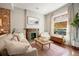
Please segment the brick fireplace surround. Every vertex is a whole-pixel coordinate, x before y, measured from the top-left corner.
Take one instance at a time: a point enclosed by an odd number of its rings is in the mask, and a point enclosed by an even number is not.
[[[29,28],[25,29],[26,31],[26,39],[31,40],[31,34],[33,33],[37,34],[36,35],[37,38],[39,34],[39,29],[35,28]]]

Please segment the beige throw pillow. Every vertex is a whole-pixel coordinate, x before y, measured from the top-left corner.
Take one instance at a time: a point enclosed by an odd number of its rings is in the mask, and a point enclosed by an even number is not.
[[[19,39],[17,35],[13,35],[13,38],[10,40],[15,41],[19,41]]]
[[[44,42],[46,42],[50,40],[44,37],[41,37],[38,39]]]

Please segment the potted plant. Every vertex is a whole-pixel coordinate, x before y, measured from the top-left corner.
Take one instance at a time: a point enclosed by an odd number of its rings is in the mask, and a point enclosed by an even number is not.
[[[79,36],[78,30],[79,32],[79,13],[76,13],[76,14],[71,24],[76,30],[76,35],[75,33],[76,36],[75,41],[78,41],[79,40],[78,36]]]

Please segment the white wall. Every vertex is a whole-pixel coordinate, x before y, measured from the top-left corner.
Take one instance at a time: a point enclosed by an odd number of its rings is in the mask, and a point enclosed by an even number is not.
[[[51,14],[47,14],[46,16],[45,14],[45,25],[44,23],[45,28],[45,32],[47,32],[52,33],[50,32],[51,28]]]
[[[11,10],[11,29],[12,31],[14,27],[16,31],[19,32],[23,32],[24,30],[24,10],[22,9],[16,8],[15,6],[14,10]]]
[[[0,3],[0,7],[8,9],[11,9],[11,4],[9,3]]]
[[[0,3],[0,7],[10,9],[11,11],[11,19],[10,17],[11,21],[10,19],[11,24],[10,22],[11,26],[11,33],[14,27],[18,33],[19,32],[21,31],[22,33],[24,30],[24,28],[40,28],[39,29],[40,34],[42,32],[44,32],[44,15],[43,15],[39,13],[39,14],[35,12],[28,10],[27,10],[26,14],[26,18],[28,16],[35,17],[39,19],[39,25],[28,25],[26,21],[26,27],[25,26],[25,11],[22,9],[14,7],[12,8],[11,4],[9,3]]]
[[[11,27],[10,28],[12,33],[13,28],[17,29],[15,30],[19,32],[22,31],[23,33],[24,27],[24,11],[25,10],[14,7],[12,10],[12,7],[10,3],[0,3],[0,7],[3,8],[10,9],[11,13],[10,18],[10,25]]]
[[[48,19],[44,19],[47,21],[47,25],[51,25],[50,30],[51,37],[52,36],[61,37],[61,35],[55,35],[54,32],[54,25],[55,21],[54,23],[54,17],[57,17],[58,15],[62,15],[68,12],[68,5],[65,6],[60,8],[55,11],[48,14],[47,14],[46,18]],[[69,44],[70,43],[70,39],[69,32],[70,31],[69,28],[69,23],[67,23],[67,30],[65,38],[66,42],[66,44]],[[62,20],[58,20],[55,22],[59,22],[66,21],[66,19],[64,20],[60,19]],[[46,25],[45,28],[50,28],[48,27],[50,26],[47,27]],[[49,16],[50,16],[50,17],[49,18]],[[67,21],[68,21],[68,20],[67,19]],[[50,22],[50,23],[49,24],[49,22]],[[47,30],[48,30],[49,29],[47,29]]]
[[[44,15],[40,14],[37,13],[29,10],[27,10],[26,15],[27,18],[28,16],[37,18],[39,20],[39,24],[37,25],[30,25],[26,23],[26,28],[39,28],[39,32],[42,33],[40,32],[44,32]],[[27,20],[26,21],[27,23]]]
[[[79,3],[75,3],[73,4],[74,12],[74,16],[78,11],[79,13]]]

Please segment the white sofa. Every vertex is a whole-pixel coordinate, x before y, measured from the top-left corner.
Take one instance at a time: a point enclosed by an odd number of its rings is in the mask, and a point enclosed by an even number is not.
[[[6,55],[19,56],[37,56],[38,55],[37,50],[36,48],[32,48],[32,47],[28,41],[27,40],[27,39],[19,37],[20,40],[19,41],[15,40],[17,39],[12,37],[15,35],[9,34],[8,35],[6,34],[1,36],[0,37],[0,55]]]

